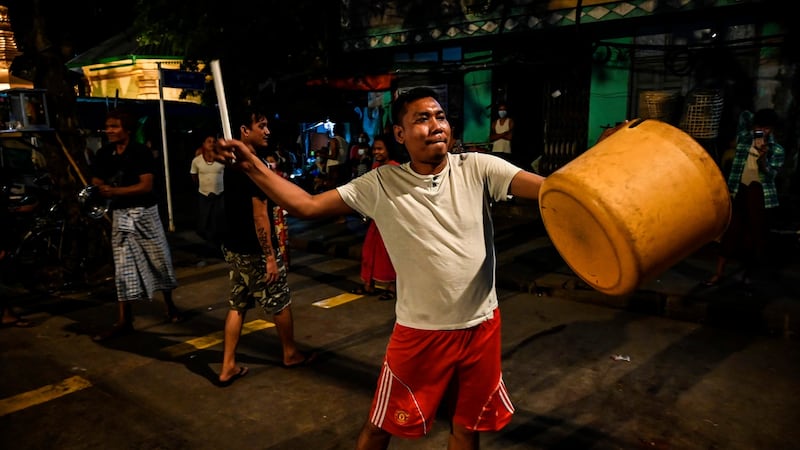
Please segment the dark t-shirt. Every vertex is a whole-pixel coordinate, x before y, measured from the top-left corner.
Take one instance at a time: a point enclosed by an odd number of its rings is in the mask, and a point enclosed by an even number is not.
[[[139,183],[139,177],[143,174],[156,174],[156,161],[150,150],[143,145],[131,141],[121,155],[116,153],[116,144],[109,144],[99,149],[96,154],[91,167],[92,177],[103,179],[106,184],[118,187],[130,186]],[[133,196],[122,196],[114,198],[111,203],[111,210],[134,207],[149,207],[155,205],[157,201],[155,194],[151,191],[147,193]]]
[[[222,242],[225,248],[236,253],[245,254],[262,254],[263,250],[256,236],[253,216],[252,201],[253,196],[262,200],[267,199],[266,194],[245,174],[238,169],[226,168],[223,177],[226,220],[226,232]],[[270,200],[267,209],[269,216],[272,243],[274,248],[277,248],[276,237],[274,231],[272,205]]]

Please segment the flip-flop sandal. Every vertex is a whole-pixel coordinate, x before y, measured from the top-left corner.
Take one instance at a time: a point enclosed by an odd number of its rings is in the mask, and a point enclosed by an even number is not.
[[[377,294],[376,290],[371,291],[367,291],[362,288],[364,287],[360,287],[350,291],[350,293],[357,295],[372,296]]]
[[[301,362],[289,365],[285,364],[282,364],[284,368],[288,369],[292,369],[306,366],[310,364],[315,361],[318,355],[316,352],[311,352],[313,353],[306,354],[304,359]]]
[[[15,321],[2,323],[2,327],[1,325],[0,328],[9,328],[13,327],[18,328],[26,328],[33,327],[34,323],[25,319],[17,318]]]
[[[177,324],[182,322],[186,319],[185,318],[182,314],[178,313],[172,313],[174,314],[169,314],[165,315],[166,319],[166,321],[173,324]]]
[[[249,372],[249,368],[245,366],[240,366],[239,371],[228,379],[224,381],[217,381],[217,386],[222,388],[227,387],[233,384],[236,380],[245,376]]]
[[[92,340],[96,342],[100,342],[108,340],[117,337],[123,336],[131,333],[135,330],[132,326],[128,325],[114,325],[113,327],[92,337]]]

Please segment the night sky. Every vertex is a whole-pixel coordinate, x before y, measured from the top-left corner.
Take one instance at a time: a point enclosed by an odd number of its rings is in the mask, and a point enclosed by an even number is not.
[[[135,7],[135,1],[113,2],[98,0],[65,1],[61,0],[0,0],[0,4],[8,7],[11,24],[19,50],[25,52],[26,48],[33,48],[34,44],[33,25],[35,4],[39,4],[41,12],[40,17],[44,20],[47,37],[52,45],[64,46],[71,54],[69,58],[74,57],[122,31],[132,23],[133,19],[131,12]]]

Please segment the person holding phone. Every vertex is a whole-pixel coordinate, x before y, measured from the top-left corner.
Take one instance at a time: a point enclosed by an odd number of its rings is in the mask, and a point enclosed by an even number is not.
[[[779,205],[775,179],[784,162],[785,154],[783,147],[775,141],[774,132],[778,122],[778,117],[774,109],[762,109],[754,114],[749,111],[742,112],[740,116],[734,156],[728,178],[728,186],[732,199],[732,214],[730,223],[720,242],[716,271],[704,284],[708,286],[717,285],[723,277],[727,260],[736,257],[741,258],[744,266],[743,282],[749,284],[752,270],[765,262],[765,257],[768,232],[773,213]]]

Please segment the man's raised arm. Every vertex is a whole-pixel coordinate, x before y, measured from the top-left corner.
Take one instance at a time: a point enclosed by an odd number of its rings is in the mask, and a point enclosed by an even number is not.
[[[272,200],[284,208],[292,215],[299,218],[313,218],[340,215],[352,213],[353,211],[342,199],[338,192],[334,189],[315,195],[310,194],[295,184],[272,171],[243,142],[234,139],[228,140],[220,139],[217,149],[216,159],[246,173],[260,189],[264,191]]]

